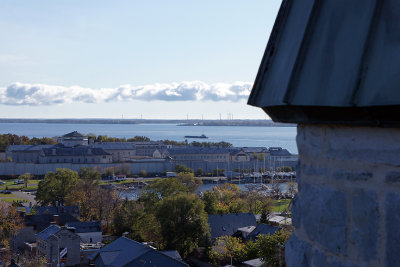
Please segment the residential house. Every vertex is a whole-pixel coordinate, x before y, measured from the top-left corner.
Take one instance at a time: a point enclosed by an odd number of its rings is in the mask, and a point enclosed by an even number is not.
[[[219,237],[224,236],[230,236],[237,232],[238,228],[256,226],[257,224],[255,215],[252,213],[237,213],[235,214],[220,214],[208,215],[208,223],[210,226],[212,239],[214,240]]]
[[[57,225],[53,224],[48,227],[36,235],[36,251],[37,255],[45,256],[48,264],[48,266],[58,266],[63,261],[60,257],[60,252],[64,250],[66,253],[64,257],[62,257],[66,259],[65,266],[74,266],[80,264],[80,237],[72,231],[65,226],[61,227]]]
[[[70,222],[66,223],[66,225],[69,229],[73,229],[75,233],[79,235],[82,243],[101,243],[102,241],[102,231],[100,223],[98,221],[95,221],[91,222]]]
[[[10,235],[10,241],[9,239],[10,248],[14,251],[22,251],[25,247],[25,243],[31,243],[36,241],[36,234],[40,232],[51,225],[52,222],[60,226],[64,225],[68,222],[76,222],[78,221],[77,217],[79,216],[79,209],[75,206],[69,206],[63,207],[59,206],[57,207],[35,207],[35,214],[30,215],[26,215],[26,212],[21,212],[20,214],[24,222],[24,226],[16,232],[12,232]]]
[[[276,232],[282,229],[279,227],[274,226],[262,223],[260,223],[245,237],[243,238],[246,240],[254,240],[256,239],[258,235],[272,235]]]
[[[169,253],[163,253],[151,247],[135,241],[125,237],[121,237],[105,246],[89,257],[96,267],[122,267],[126,266],[155,267],[163,267],[161,266],[175,267],[188,266],[188,265],[174,256]]]

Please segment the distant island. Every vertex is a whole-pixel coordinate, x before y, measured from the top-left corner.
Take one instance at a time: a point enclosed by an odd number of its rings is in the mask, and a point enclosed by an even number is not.
[[[276,123],[271,120],[174,120],[152,119],[0,119],[0,123],[38,123],[73,124],[166,124],[164,123],[176,124],[179,126],[253,126],[276,127],[294,127],[295,124],[280,123]]]

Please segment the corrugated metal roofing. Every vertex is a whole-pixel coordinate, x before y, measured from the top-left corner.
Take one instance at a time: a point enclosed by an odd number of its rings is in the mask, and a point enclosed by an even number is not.
[[[37,236],[44,240],[46,240],[52,235],[60,231],[62,229],[59,226],[55,225],[51,225],[45,229],[37,234]]]
[[[343,107],[376,107],[400,105],[400,19],[400,2],[396,0],[365,0],[361,1],[337,0],[320,1],[316,0],[304,0],[300,1],[284,0],[281,7],[272,32],[249,99],[249,104],[264,108],[282,106]],[[309,114],[299,115],[292,115],[280,116],[283,117],[307,116]]]

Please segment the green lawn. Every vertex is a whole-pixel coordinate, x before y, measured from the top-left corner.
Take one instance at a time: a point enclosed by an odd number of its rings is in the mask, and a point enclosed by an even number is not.
[[[0,201],[6,202],[9,203],[18,202],[16,201],[21,202],[27,202],[27,200],[19,198],[13,197],[9,198],[1,198]]]
[[[291,200],[289,199],[285,199],[281,200],[275,200],[274,203],[275,201],[274,205],[273,212],[283,212],[289,205]]]
[[[14,197],[14,195],[12,194],[4,194],[0,193],[0,197]]]
[[[37,184],[42,180],[29,180],[28,183],[28,187],[26,188],[24,184],[21,184],[15,185],[13,180],[2,180],[7,183],[5,184],[0,186],[0,190],[5,190],[7,186],[8,190],[9,189],[37,189]]]

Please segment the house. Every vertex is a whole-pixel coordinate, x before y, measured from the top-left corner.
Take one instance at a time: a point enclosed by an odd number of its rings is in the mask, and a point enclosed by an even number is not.
[[[257,224],[255,215],[252,213],[237,213],[235,214],[222,214],[208,215],[208,222],[210,226],[212,239],[214,240],[219,237],[224,236],[230,236],[237,232],[238,229],[243,227],[256,226]]]
[[[60,226],[64,225],[68,222],[77,222],[78,220],[75,215],[78,210],[78,217],[79,215],[79,208],[77,211],[74,206],[68,206],[63,212],[56,207],[35,207],[36,214],[27,216],[25,212],[21,212],[21,218],[23,216],[24,226],[16,232],[11,232],[9,241],[10,247],[13,251],[19,250],[23,250],[25,247],[25,243],[31,243],[36,241],[36,234],[40,232],[51,225],[53,222]]]
[[[51,266],[58,266],[64,260],[59,258],[62,251],[67,253],[65,255],[61,255],[65,260],[65,266],[72,266],[80,264],[80,237],[72,231],[65,226],[61,227],[57,225],[53,224],[48,227],[36,235],[36,253],[41,256],[45,256],[48,264],[51,264]]]
[[[244,236],[245,240],[254,240],[256,239],[258,235],[272,235],[276,232],[280,230],[281,230],[281,228],[274,226],[266,224],[260,223],[245,237]]]
[[[96,267],[106,267],[104,266],[113,267],[135,266],[154,267],[156,266],[160,267],[163,266],[174,267],[189,266],[176,258],[176,255],[170,255],[170,253],[163,253],[158,251],[151,247],[135,241],[125,237],[121,237],[105,246],[89,257]]]
[[[73,229],[74,232],[79,235],[82,243],[97,243],[102,242],[102,230],[99,222],[98,221],[94,221],[92,222],[70,222],[66,223],[66,227],[70,228],[68,229]]]

